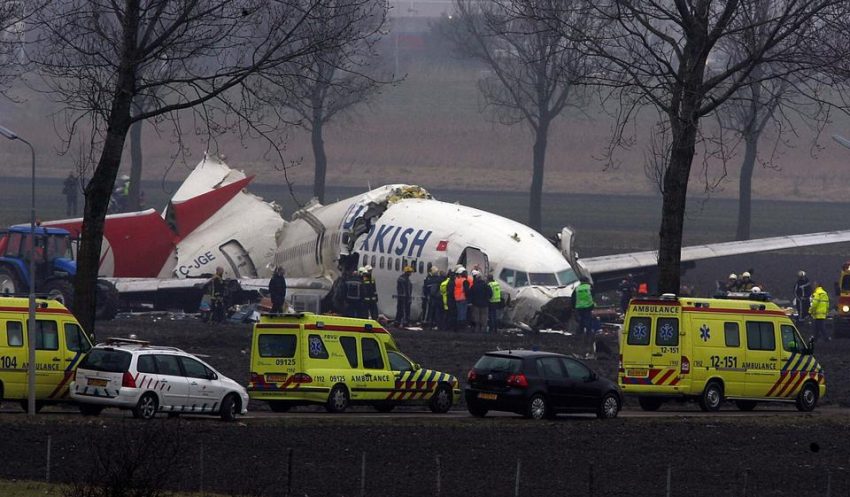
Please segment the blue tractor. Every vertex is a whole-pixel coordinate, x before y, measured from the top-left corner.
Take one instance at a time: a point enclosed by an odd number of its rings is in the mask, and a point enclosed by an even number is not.
[[[73,279],[76,273],[76,262],[73,256],[74,244],[69,232],[65,229],[36,226],[34,238],[31,226],[14,226],[6,230],[0,230],[0,295],[15,295],[22,296],[28,294],[29,288],[30,252],[35,262],[35,292],[40,296],[59,300],[70,308],[73,302]],[[117,312],[119,300],[118,293],[113,284],[105,280],[98,280],[96,297],[97,301],[96,318],[101,319],[112,319]]]

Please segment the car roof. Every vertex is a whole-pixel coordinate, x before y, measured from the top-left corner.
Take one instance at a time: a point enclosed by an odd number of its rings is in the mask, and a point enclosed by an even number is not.
[[[567,357],[562,354],[544,351],[537,351],[531,350],[519,349],[517,350],[499,350],[486,352],[485,355],[494,355],[504,357],[531,358],[552,357]]]

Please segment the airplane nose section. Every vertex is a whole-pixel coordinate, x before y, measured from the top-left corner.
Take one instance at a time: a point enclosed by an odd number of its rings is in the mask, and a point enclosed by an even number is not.
[[[550,327],[565,329],[571,316],[572,304],[571,305],[572,286],[558,288],[556,287],[530,286],[519,289],[511,304],[506,316],[507,320],[517,323],[521,323],[530,326],[533,330]]]

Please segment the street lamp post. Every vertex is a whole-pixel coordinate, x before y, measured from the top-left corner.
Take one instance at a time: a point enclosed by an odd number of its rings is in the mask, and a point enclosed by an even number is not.
[[[32,173],[31,188],[31,232],[29,252],[29,303],[27,332],[28,348],[28,365],[27,369],[28,383],[28,394],[27,411],[29,416],[35,416],[36,369],[35,348],[36,335],[35,330],[35,269],[34,252],[36,235],[35,228],[35,154],[33,146],[26,140],[7,128],[0,126],[0,135],[10,140],[19,140],[29,147],[31,154]]]

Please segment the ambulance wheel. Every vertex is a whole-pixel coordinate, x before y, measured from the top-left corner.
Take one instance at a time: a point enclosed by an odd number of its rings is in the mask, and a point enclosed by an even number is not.
[[[549,416],[549,411],[548,404],[544,396],[540,394],[534,394],[529,400],[526,409],[525,417],[536,420],[544,419]]]
[[[97,416],[101,413],[104,408],[103,406],[92,404],[86,404],[82,403],[78,405],[80,411],[83,416]]]
[[[613,393],[607,393],[602,399],[596,413],[599,419],[612,419],[617,417],[620,409],[620,403],[618,397]]]
[[[284,401],[273,401],[269,400],[268,404],[270,408],[273,412],[280,413],[288,412],[292,406],[288,402]]]
[[[723,389],[721,384],[716,381],[712,381],[706,386],[702,395],[699,400],[699,405],[703,411],[718,411],[723,400]]]
[[[225,421],[230,422],[235,420],[240,409],[235,395],[231,394],[225,397],[222,402],[220,409],[220,415],[222,420]]]
[[[809,412],[814,410],[817,404],[819,392],[816,384],[809,382],[803,385],[803,387],[797,397],[795,403],[798,410],[804,412]]]
[[[661,399],[653,397],[639,397],[638,402],[642,410],[647,411],[657,411],[661,406],[663,402]]]
[[[158,401],[155,394],[149,392],[142,395],[138,402],[137,406],[132,409],[133,418],[149,420],[154,418],[158,409]]]
[[[373,405],[373,408],[377,411],[381,413],[388,413],[390,412],[396,407],[395,404],[389,403],[378,403]]]
[[[344,385],[338,384],[332,388],[325,406],[327,411],[331,413],[342,413],[348,408],[349,402],[349,394],[347,389]]]
[[[472,416],[482,418],[486,416],[489,410],[476,403],[470,403],[466,406],[468,411]]]
[[[746,400],[736,400],[735,403],[738,409],[742,411],[752,411],[756,407],[757,403],[756,401]]]
[[[451,408],[453,404],[453,397],[451,388],[447,385],[443,384],[443,385],[438,386],[429,403],[429,407],[432,412],[440,414],[447,413]]]

